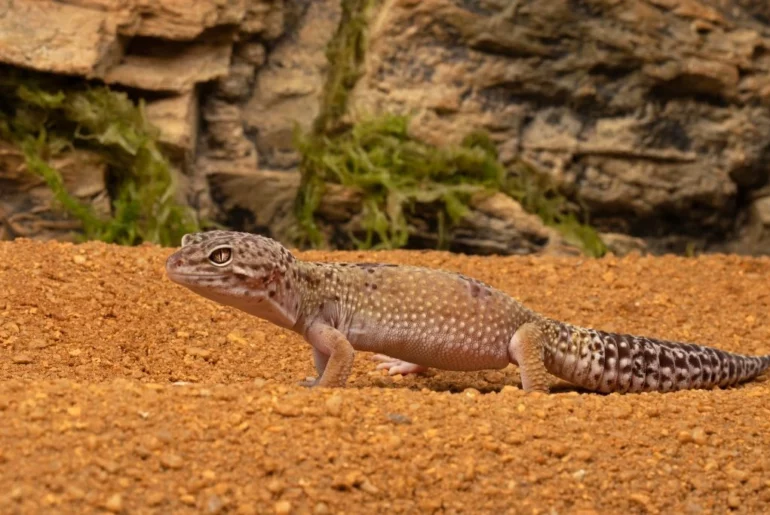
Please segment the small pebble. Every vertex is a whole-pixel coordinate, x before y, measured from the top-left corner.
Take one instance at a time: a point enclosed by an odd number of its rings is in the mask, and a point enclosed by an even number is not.
[[[551,454],[558,458],[562,458],[568,454],[570,450],[568,446],[562,443],[554,443],[551,447]]]
[[[277,502],[276,502],[274,506],[274,510],[277,515],[287,515],[291,512],[292,504],[287,500],[282,500]]]
[[[504,385],[500,392],[501,394],[510,395],[518,395],[522,393],[521,389],[510,385]]]
[[[236,343],[238,344],[245,345],[248,343],[244,338],[239,335],[235,333],[229,333],[226,337],[227,340],[232,343]]]
[[[111,474],[114,474],[120,470],[120,465],[116,462],[112,460],[107,459],[97,458],[95,461],[97,465],[105,471]]]
[[[175,454],[167,453],[169,454],[163,454],[160,458],[160,462],[163,467],[170,469],[181,469],[183,465],[183,461],[181,457]]]
[[[149,506],[157,506],[161,504],[165,501],[165,495],[161,492],[150,492],[145,496],[146,501]]]
[[[629,500],[638,503],[646,508],[650,504],[650,499],[647,495],[639,493],[634,493],[629,496]]]
[[[378,493],[379,489],[371,483],[368,479],[364,479],[359,486],[360,490],[373,495]]]
[[[403,441],[401,437],[397,435],[390,435],[387,440],[387,446],[394,449],[397,448],[401,447],[403,443]]]
[[[17,354],[12,357],[12,362],[15,364],[29,364],[33,363],[33,358],[27,354],[22,353],[18,354]]]
[[[577,449],[573,454],[576,459],[587,462],[592,460],[593,456],[593,455],[590,451],[583,449]]]
[[[29,347],[29,348],[34,349],[44,349],[53,345],[53,343],[45,340],[39,339],[35,339],[30,342]]]
[[[402,414],[396,413],[389,413],[387,416],[389,420],[395,424],[410,424],[412,423],[411,419],[407,416]]]
[[[208,513],[216,514],[221,512],[224,506],[223,502],[219,496],[213,493],[208,499],[206,503],[206,509]]]
[[[20,329],[19,325],[13,322],[7,322],[1,327],[4,329],[14,334],[18,334],[20,333]]]
[[[205,359],[210,358],[212,354],[209,350],[196,347],[190,347],[186,349],[186,354],[192,356],[199,357]]]
[[[326,404],[327,412],[332,416],[339,416],[341,413],[342,401],[342,397],[338,394],[334,394],[326,400]]]
[[[282,402],[275,405],[274,409],[276,413],[285,417],[297,417],[301,414],[301,410],[299,406],[295,404],[291,403]]]
[[[236,513],[239,515],[256,515],[257,511],[252,504],[248,504],[247,503],[243,504],[239,504]]]
[[[272,478],[265,486],[267,490],[273,494],[277,494],[283,491],[283,485],[280,480],[276,478]]]
[[[692,435],[693,440],[696,444],[700,445],[704,445],[707,443],[707,439],[706,434],[703,428],[698,427],[693,430]]]
[[[104,508],[111,512],[116,513],[120,512],[123,508],[123,503],[121,494],[115,494],[108,498],[104,505]]]
[[[743,470],[736,469],[732,468],[733,469],[728,469],[727,474],[730,479],[741,482],[742,483],[748,480],[749,476],[749,473]]]

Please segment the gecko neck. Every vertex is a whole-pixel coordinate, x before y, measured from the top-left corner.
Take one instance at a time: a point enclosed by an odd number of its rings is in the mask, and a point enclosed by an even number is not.
[[[320,316],[324,315],[324,305],[322,297],[323,283],[326,271],[332,264],[300,260],[295,258],[287,275],[287,281],[290,285],[291,295],[286,297],[289,306],[295,306],[293,324],[289,329],[299,334],[304,335],[309,326]]]
[[[208,292],[198,292],[201,294],[223,304],[228,305],[283,328],[296,331],[301,328],[301,314],[303,310],[303,290],[297,277],[297,271],[304,267],[296,261],[280,279],[272,281],[266,286],[260,284],[257,291],[252,290],[248,282],[219,295]]]

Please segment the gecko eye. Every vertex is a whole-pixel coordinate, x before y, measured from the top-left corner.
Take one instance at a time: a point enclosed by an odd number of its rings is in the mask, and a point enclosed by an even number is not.
[[[210,253],[208,258],[211,263],[216,266],[225,266],[232,261],[232,252],[231,248],[227,247],[222,247],[217,249],[216,249]]]

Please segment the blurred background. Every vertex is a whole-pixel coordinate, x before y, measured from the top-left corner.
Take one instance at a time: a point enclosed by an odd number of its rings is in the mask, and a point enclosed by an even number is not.
[[[298,248],[436,248],[476,254],[602,254],[731,252],[770,254],[770,11],[766,2],[750,0],[201,0],[0,0],[0,240],[26,238],[77,241],[96,239],[126,245],[153,243],[176,246],[185,232],[216,227],[261,233]]]

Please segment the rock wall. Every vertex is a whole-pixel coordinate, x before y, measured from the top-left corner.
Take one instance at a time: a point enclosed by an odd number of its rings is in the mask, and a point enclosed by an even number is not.
[[[770,170],[770,28],[766,17],[734,2],[712,2],[648,0],[530,1],[501,1],[406,0],[391,2],[374,19],[364,75],[354,90],[350,112],[398,111],[416,113],[414,131],[426,140],[438,143],[459,140],[468,126],[485,128],[492,133],[505,159],[523,156],[583,203],[600,229],[642,236],[657,250],[682,250],[692,240],[710,248],[759,250],[758,242],[740,232],[749,212],[761,211],[767,194],[758,189],[767,183]],[[763,216],[757,213],[750,224],[759,225]]]
[[[67,240],[79,229],[79,222],[64,219],[53,207],[54,195],[43,179],[27,170],[23,153],[17,148],[0,140],[0,222],[0,241],[16,237]],[[107,165],[100,156],[87,151],[75,150],[62,152],[52,160],[50,165],[59,171],[67,190],[78,200],[91,204],[97,214],[104,215],[109,214],[110,204],[106,185]]]
[[[36,1],[2,0],[0,4],[0,62],[33,70],[97,80],[147,101],[146,113],[151,122],[159,128],[164,149],[171,158],[183,189],[181,195],[205,217],[217,217],[218,209],[211,201],[205,159],[217,156],[225,148],[225,158],[231,162],[252,156],[252,170],[256,169],[256,152],[250,142],[238,138],[242,134],[239,108],[218,112],[211,107],[218,96],[236,101],[238,89],[249,88],[258,67],[263,64],[267,46],[284,34],[286,22],[302,4],[285,5],[283,0],[84,0]],[[34,216],[23,202],[6,203],[0,216],[6,237],[21,236],[47,238],[49,233],[19,232],[12,229],[7,217],[14,215]],[[6,179],[5,197],[10,197],[10,190],[25,191],[23,182]],[[8,168],[0,168],[0,178],[12,175]],[[107,195],[107,186],[102,179],[102,194]],[[68,232],[59,234],[59,239],[72,237]],[[234,112],[235,124],[226,125]]]
[[[532,0],[373,0],[361,76],[350,93],[346,123],[378,111],[413,114],[412,131],[423,140],[440,146],[457,142],[473,128],[490,132],[506,163],[522,158],[556,182],[567,196],[586,209],[608,245],[618,252],[647,246],[653,253],[691,248],[770,254],[770,21],[759,2],[716,0]],[[204,214],[235,228],[264,232],[280,239],[290,238],[293,200],[299,187],[298,156],[291,143],[294,124],[308,130],[318,113],[329,68],[324,50],[343,18],[341,0],[84,0],[20,2],[7,0],[0,7],[0,62],[45,71],[98,79],[149,99],[147,113],[161,129],[168,150],[184,180],[186,197]],[[457,251],[511,253],[565,250],[566,242],[509,198],[477,199],[469,216],[453,233]],[[331,187],[318,213],[329,224],[354,224],[362,202],[357,192]],[[415,244],[432,245],[436,235],[415,221]]]

